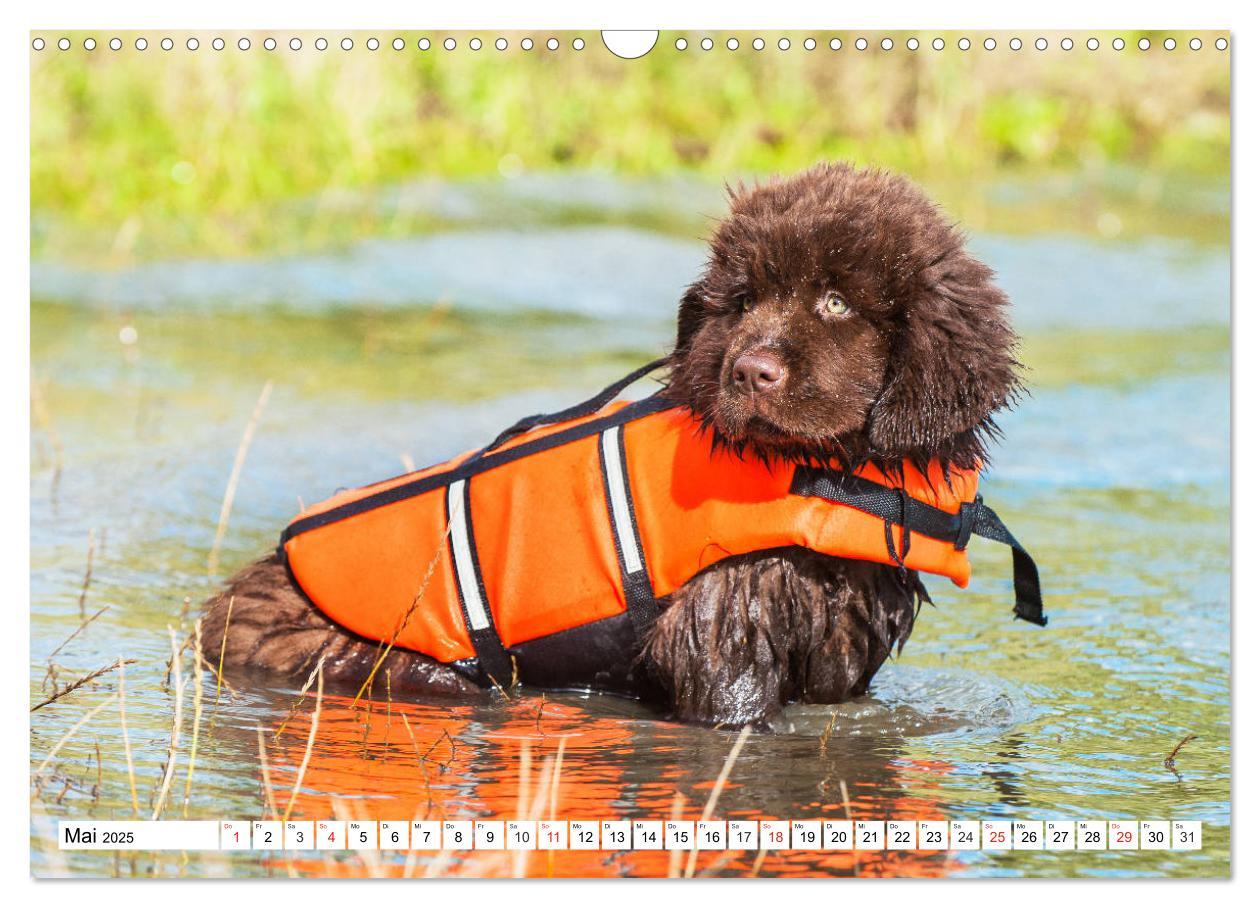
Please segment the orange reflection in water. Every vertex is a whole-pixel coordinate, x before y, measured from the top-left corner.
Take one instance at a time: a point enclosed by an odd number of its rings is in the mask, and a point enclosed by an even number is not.
[[[700,819],[713,784],[685,782],[682,754],[662,771],[641,769],[635,755],[651,745],[653,722],[622,716],[596,716],[575,704],[526,698],[497,707],[491,723],[463,703],[446,708],[361,701],[356,708],[348,697],[324,697],[314,743],[306,755],[311,723],[310,700],[266,745],[275,815],[296,819],[431,820],[454,819]],[[656,851],[380,852],[293,853],[265,858],[272,873],[307,876],[656,877],[686,874],[690,854]],[[697,876],[846,876],[935,877],[947,875],[961,866],[951,855],[927,852],[698,852],[692,872]],[[887,818],[944,819],[935,802],[906,794],[889,797],[886,784],[867,794],[856,784],[846,804],[843,797],[803,805],[796,818],[833,819]],[[768,819],[747,809],[723,810],[720,798],[714,819]],[[304,760],[306,765],[297,795],[292,790]],[[949,771],[919,763],[913,771]],[[723,789],[728,802],[734,786]]]

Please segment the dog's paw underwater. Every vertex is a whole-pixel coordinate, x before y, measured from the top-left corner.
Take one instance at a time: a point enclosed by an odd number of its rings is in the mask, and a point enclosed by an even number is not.
[[[834,703],[863,695],[882,663],[907,642],[924,590],[922,572],[968,583],[967,545],[974,534],[1003,542],[1015,553],[1016,615],[1043,624],[1038,576],[1032,560],[977,493],[994,416],[1018,391],[1015,343],[992,272],[967,254],[961,236],[915,186],[892,174],[828,165],[733,194],[730,214],[715,230],[705,271],[682,297],[675,351],[569,410],[524,419],[484,448],[421,471],[335,496],[304,511],[284,532],[279,553],[244,570],[211,603],[204,638],[210,660],[223,645],[226,667],[298,678],[322,658],[326,676],[352,685],[388,671],[393,693],[456,694],[515,685],[606,690],[658,700],[669,715],[689,722],[774,722],[787,702]],[[632,404],[615,399],[628,384],[663,364],[670,370],[664,389]]]

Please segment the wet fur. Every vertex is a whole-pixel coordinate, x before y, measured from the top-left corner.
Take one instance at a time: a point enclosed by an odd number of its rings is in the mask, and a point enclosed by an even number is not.
[[[895,475],[905,460],[924,465],[933,458],[961,468],[984,463],[987,442],[997,433],[992,417],[1019,393],[1016,341],[1004,315],[1007,302],[988,268],[966,253],[962,236],[913,183],[885,172],[824,164],[796,176],[731,192],[731,212],[715,229],[704,274],[683,295],[667,393],[689,408],[714,431],[715,443],[756,458],[878,465]],[[788,548],[722,560],[672,594],[636,663],[642,692],[679,720],[709,723],[766,722],[791,701],[837,703],[864,694],[879,667],[908,640],[925,591],[915,572]],[[381,648],[328,621],[293,584],[274,555],[247,567],[208,603],[203,633],[208,661],[217,662],[229,602],[232,609],[224,666],[234,673],[255,672],[300,683],[322,654],[329,682],[358,686],[367,675]],[[386,662],[393,694],[469,694],[478,690],[462,675],[419,654],[394,650]],[[728,380],[732,359],[751,349],[767,350],[784,363],[790,381],[769,398],[735,394]],[[817,301],[829,293],[841,294],[848,308],[842,317],[821,316]]]

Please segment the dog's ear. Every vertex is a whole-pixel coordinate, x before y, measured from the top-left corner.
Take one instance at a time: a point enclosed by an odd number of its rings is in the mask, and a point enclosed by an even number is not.
[[[983,452],[983,437],[995,431],[991,419],[995,411],[1007,406],[1020,389],[1017,338],[1006,321],[1007,297],[993,282],[993,271],[963,253],[940,263],[923,276],[924,284],[904,308],[898,336],[893,340],[886,385],[871,409],[867,433],[875,449],[885,456],[938,457],[960,448]]]
[[[703,281],[699,280],[689,286],[682,297],[679,306],[677,324],[677,334],[675,348],[675,355],[681,355],[687,348],[693,336],[703,323],[705,316],[703,303],[704,295]]]

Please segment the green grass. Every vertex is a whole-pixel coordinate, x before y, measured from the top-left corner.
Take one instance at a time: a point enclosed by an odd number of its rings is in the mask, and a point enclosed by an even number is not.
[[[315,51],[310,33],[302,51],[263,51],[259,34],[251,51],[210,50],[210,34],[201,35],[201,51],[160,51],[155,38],[143,54],[124,33],[124,49],[84,51],[80,32],[71,51],[32,52],[31,187],[35,254],[111,260],[184,253],[226,255],[320,244],[400,228],[385,211],[345,211],[321,203],[333,192],[361,190],[422,177],[465,178],[565,167],[650,175],[687,171],[715,178],[796,169],[825,157],[892,166],[925,179],[969,179],[1022,167],[1083,171],[1121,163],[1147,174],[1228,174],[1230,140],[1228,55],[1209,48],[1194,54],[1178,34],[1178,51],[1087,50],[1035,52],[1028,34],[1023,52],[971,50],[911,51],[855,51],[853,34],[841,33],[844,50],[802,50],[803,34],[790,34],[792,51],[752,51],[746,35],[740,52],[698,50],[699,34],[683,54],[673,49],[675,33],[662,33],[656,49],[642,61],[621,61],[603,50],[598,34],[585,32],[586,51],[544,51],[542,34],[527,54],[514,33],[510,50],[418,51],[410,33],[405,51],[363,49]],[[315,197],[314,205],[295,214],[284,203]]]

